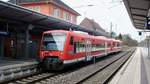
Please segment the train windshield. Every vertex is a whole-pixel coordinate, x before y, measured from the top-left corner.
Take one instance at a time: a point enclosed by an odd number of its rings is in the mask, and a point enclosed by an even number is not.
[[[43,43],[42,50],[54,50],[63,51],[64,47],[65,40],[66,38],[66,34],[62,33],[51,33],[47,34],[44,34],[43,39]]]

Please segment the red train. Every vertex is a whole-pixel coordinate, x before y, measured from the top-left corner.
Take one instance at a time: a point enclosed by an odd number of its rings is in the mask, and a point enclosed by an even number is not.
[[[93,36],[91,35],[78,33],[73,31],[57,30],[50,30],[52,31],[47,31],[43,33],[43,36],[41,41],[40,56],[41,61],[44,68],[44,69],[53,70],[60,70],[64,68],[67,65],[73,64],[82,61],[91,61],[94,57],[98,58],[99,57],[105,56],[110,53],[121,51],[121,46],[122,42],[118,40],[113,39],[109,39],[105,37],[101,36]]]

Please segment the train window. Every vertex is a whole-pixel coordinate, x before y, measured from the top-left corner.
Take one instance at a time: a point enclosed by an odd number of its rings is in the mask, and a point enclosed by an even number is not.
[[[94,43],[92,46],[92,51],[96,51],[96,45]]]
[[[102,44],[93,44],[92,47],[92,51],[98,51],[105,48],[105,44],[104,43]]]
[[[82,42],[74,42],[74,52],[76,53],[85,52],[85,44]]]
[[[85,52],[85,45],[82,41],[81,46],[81,51],[84,52]]]
[[[73,42],[73,36],[71,36],[70,41],[70,45],[73,45],[74,40]]]
[[[118,42],[117,47],[121,46],[120,42],[119,44]]]
[[[76,49],[77,53],[80,52],[79,47],[79,42],[76,42]]]
[[[79,42],[79,50],[80,52],[84,52],[85,50],[85,44],[83,42]]]

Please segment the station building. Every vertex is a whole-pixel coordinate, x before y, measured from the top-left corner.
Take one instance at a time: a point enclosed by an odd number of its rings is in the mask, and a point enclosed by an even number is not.
[[[83,20],[80,24],[80,26],[84,27],[90,29],[88,30],[99,31],[102,35],[103,36],[110,37],[110,36],[109,32],[105,31],[99,24],[92,19],[87,18],[83,19]]]
[[[5,9],[0,11],[0,17],[0,58],[4,58],[23,59],[27,58],[29,59],[33,58],[34,59],[38,59],[38,55],[40,47],[40,41],[42,36],[42,32],[47,30],[54,29],[63,29],[70,27],[70,25],[75,25],[77,28],[76,22],[77,16],[81,15],[75,11],[60,0],[41,0],[43,1],[37,0],[10,0],[9,3],[5,2],[0,2],[0,9]]]
[[[77,22],[77,16],[81,15],[80,14],[64,3],[60,0],[10,0],[9,2],[19,5],[26,8],[40,13],[45,15],[50,16],[63,20],[76,24]]]
[[[100,32],[92,30],[90,30],[87,28],[76,25],[76,19],[78,15],[79,17],[79,13],[76,12],[71,8],[65,4],[60,0],[43,0],[47,2],[42,2],[42,3],[38,0],[9,0],[11,1],[7,2],[0,1],[0,47],[0,59],[6,58],[21,59],[26,59],[24,58],[31,59],[38,59],[39,52],[40,46],[40,41],[42,36],[42,32],[49,30],[63,29],[64,30],[74,30],[83,31],[93,35],[102,35]],[[43,12],[44,8],[46,8],[47,13]],[[49,8],[53,13],[50,12],[49,14],[48,14]],[[39,12],[35,10],[39,9],[37,8],[41,9]],[[39,5],[38,7],[34,7],[34,5]],[[50,8],[48,5],[48,7],[47,7],[48,4],[51,4]],[[74,18],[74,20],[71,19],[72,15]],[[42,4],[45,6],[44,7],[40,5]],[[59,15],[61,16],[57,17],[55,16]],[[69,19],[67,20],[65,19],[69,17]],[[68,14],[66,15],[65,13],[67,12]],[[40,2],[35,2],[35,1],[39,1]],[[11,4],[14,3],[16,4]],[[15,5],[18,4],[20,5]],[[30,8],[29,6],[30,4]],[[56,7],[56,11],[55,9]],[[60,12],[61,10],[61,14]]]

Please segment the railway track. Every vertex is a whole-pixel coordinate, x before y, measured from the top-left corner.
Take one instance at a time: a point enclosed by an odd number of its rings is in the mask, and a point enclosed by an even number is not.
[[[117,59],[113,61],[109,64],[106,65],[92,73],[88,76],[76,82],[76,84],[107,84],[109,81],[113,76],[121,67],[122,65],[123,67],[123,65],[130,57],[134,52],[135,50],[134,48],[132,51],[128,53],[123,56],[122,56]]]
[[[47,84],[83,84],[81,83],[88,84],[102,84],[107,82],[109,78],[111,78],[112,75],[108,75],[110,76],[108,76],[107,72],[103,73],[102,70],[105,71],[112,72],[112,71],[114,72],[111,74],[116,73],[113,71],[114,70],[116,71],[116,67],[115,69],[114,67],[113,70],[112,69],[112,67],[111,67],[108,66],[112,64],[117,62],[114,62],[120,59],[123,57],[127,57],[121,60],[122,63],[122,61],[126,62],[124,61],[125,59],[128,60],[126,58],[130,58],[128,57],[130,52],[130,56],[132,56],[131,55],[134,51],[133,49],[132,52],[130,50],[128,51],[124,53],[118,54],[120,55],[115,57],[111,56],[109,56],[113,58],[104,59],[106,60],[101,60],[101,61],[94,64],[90,65],[86,67],[84,67],[72,73],[63,75],[60,77],[51,78],[43,80],[39,83],[36,84],[44,84],[42,83]],[[98,70],[100,70],[101,72],[101,76],[104,79],[95,82],[95,80],[91,79],[93,80],[88,79],[92,77],[95,78],[94,75],[90,75],[93,74],[98,74]],[[109,67],[109,68],[107,68],[109,70],[106,70],[106,66],[107,67]],[[89,81],[91,82],[87,82],[87,78]],[[97,77],[96,79],[98,79]]]
[[[5,82],[5,84],[33,84],[33,83],[47,78],[52,77],[58,74],[59,73],[39,73],[41,74],[37,74],[29,77],[25,77],[25,78],[13,81],[9,82]]]
[[[85,63],[81,65],[82,64],[78,65],[80,64],[75,65],[68,70],[66,69],[62,71],[53,71],[47,72],[49,71],[43,72],[41,71],[36,73],[29,76],[27,76],[13,80],[9,81],[3,82],[3,84],[33,84],[37,82],[41,82],[43,80],[51,78],[55,78],[63,76],[66,74],[68,74],[75,71],[76,70],[80,69],[81,68],[89,65],[90,64],[92,63],[90,62],[86,63]],[[41,83],[43,84],[45,82]]]
[[[72,73],[81,69],[83,68],[81,67],[88,67],[89,64],[85,64],[87,65],[80,65],[80,67],[75,68],[71,70],[63,72],[47,72],[41,73],[27,77],[20,79],[12,81],[7,82],[7,84],[50,84],[48,83],[53,84],[57,84],[57,79],[58,79],[58,82],[60,78],[61,81],[60,77],[61,79],[62,78],[68,74]],[[113,60],[113,62],[109,64],[103,66],[103,68],[100,68],[102,69],[96,71],[92,73],[86,77],[80,80],[70,83],[70,82],[68,83],[68,80],[66,83],[66,81],[62,83],[63,82],[60,82],[58,84],[65,84],[63,83],[67,84],[65,83],[69,84],[77,84],[75,83],[80,84],[81,84],[87,81],[92,77],[95,77],[93,76],[103,70],[105,70],[105,68],[109,66],[114,63],[116,63],[114,62],[122,58],[122,56],[117,59]],[[127,55],[127,53],[122,55],[125,55],[123,56]],[[55,82],[51,82],[51,81],[55,81]],[[91,63],[90,65],[92,65]]]
[[[38,74],[34,74],[34,75],[22,78],[11,81],[8,81],[4,83],[6,84],[32,84],[40,82],[43,80],[51,78],[60,77],[66,74],[73,72],[73,71],[77,69],[73,69],[69,71],[68,71],[52,72],[54,71],[48,72],[39,72]],[[41,83],[43,84],[45,82]]]

